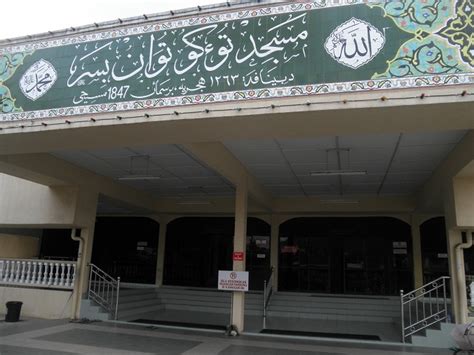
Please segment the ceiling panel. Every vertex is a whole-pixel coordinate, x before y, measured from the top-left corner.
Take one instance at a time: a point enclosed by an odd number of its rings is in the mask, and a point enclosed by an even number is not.
[[[291,165],[298,164],[326,164],[327,158],[327,154],[325,150],[294,150],[290,151],[284,151],[284,155],[288,161]]]
[[[443,158],[447,156],[447,154],[456,146],[453,144],[449,144],[447,145],[426,145],[408,146],[400,147],[396,155],[395,159],[398,161],[416,161],[428,159],[429,160],[436,160],[439,164]]]
[[[323,150],[330,149],[335,147],[335,137],[322,137],[324,138],[310,139],[280,139],[277,141],[282,150],[286,151],[293,150]]]
[[[399,138],[399,134],[381,134],[379,135],[364,135],[344,136],[339,137],[340,148],[349,148],[353,149],[362,148],[394,148]]]
[[[151,156],[149,160],[158,166],[164,168],[174,167],[187,166],[202,166],[197,161],[183,153],[180,154],[166,155]]]
[[[465,135],[467,131],[461,130],[456,130],[454,131],[450,131],[415,133],[408,133],[404,134],[401,141],[400,146],[424,145],[453,144],[457,144]]]
[[[339,194],[340,191],[338,186],[334,184],[316,184],[312,185],[305,185],[304,187],[304,191],[309,195],[335,195]]]
[[[281,152],[277,149],[272,150],[264,150],[258,151],[258,154],[256,154],[256,151],[240,151],[234,152],[239,160],[244,161],[247,165],[270,164],[284,164],[285,160]]]
[[[164,155],[178,155],[183,154],[182,150],[178,147],[174,145],[157,145],[155,146],[154,146],[133,147],[132,150],[138,154],[153,156]]]
[[[345,194],[376,194],[379,188],[380,184],[381,183],[360,183],[358,184],[350,183],[348,184],[344,184],[343,186],[343,190]]]

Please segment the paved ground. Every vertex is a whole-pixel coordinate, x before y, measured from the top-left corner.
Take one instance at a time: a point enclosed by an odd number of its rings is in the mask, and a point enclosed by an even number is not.
[[[357,343],[343,343],[336,341],[287,340],[257,336],[243,336],[230,338],[218,333],[167,329],[159,328],[147,328],[139,326],[107,323],[94,323],[84,324],[65,321],[50,321],[30,319],[15,323],[0,322],[0,355],[29,355],[90,354],[120,354],[134,355],[157,354],[214,355],[212,354],[227,355],[249,354],[268,355],[385,355],[406,354],[415,355],[427,354],[446,355],[452,353],[448,351],[395,346],[373,345]]]

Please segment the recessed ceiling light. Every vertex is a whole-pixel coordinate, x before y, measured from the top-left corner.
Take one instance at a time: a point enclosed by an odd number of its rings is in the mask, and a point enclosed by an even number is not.
[[[346,176],[353,175],[351,176],[358,175],[367,175],[367,171],[347,170],[324,170],[322,171],[315,171],[310,173],[310,176],[342,176],[342,175]]]

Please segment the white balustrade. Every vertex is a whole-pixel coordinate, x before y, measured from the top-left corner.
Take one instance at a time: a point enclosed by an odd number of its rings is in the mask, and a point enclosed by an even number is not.
[[[74,280],[76,273],[76,262],[61,261],[35,260],[0,259],[0,285],[16,285],[21,286],[43,288],[72,289],[74,285]]]

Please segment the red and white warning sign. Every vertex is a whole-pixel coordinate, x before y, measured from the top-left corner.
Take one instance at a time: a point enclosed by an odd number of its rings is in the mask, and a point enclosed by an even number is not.
[[[247,292],[249,288],[249,272],[225,271],[218,271],[218,289],[226,291],[236,291]]]
[[[233,252],[233,261],[243,261],[244,259],[244,252]]]

